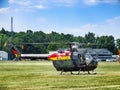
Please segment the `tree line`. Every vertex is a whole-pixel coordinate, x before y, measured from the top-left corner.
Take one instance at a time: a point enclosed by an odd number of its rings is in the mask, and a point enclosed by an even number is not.
[[[11,44],[16,46],[20,51],[22,53],[32,53],[36,54],[41,53],[48,53],[48,51],[52,50],[56,50],[60,48],[65,48],[68,46],[64,43],[71,42],[87,43],[86,44],[88,43],[95,44],[90,46],[89,47],[95,48],[106,48],[112,52],[113,54],[117,54],[117,50],[120,49],[120,39],[115,40],[115,39],[112,35],[108,36],[95,36],[95,34],[91,32],[89,32],[83,36],[75,36],[71,34],[58,33],[54,31],[53,31],[50,33],[44,33],[42,30],[38,31],[27,30],[26,32],[12,32],[8,31],[3,28],[0,31],[0,50],[3,50],[11,54],[10,47]],[[40,43],[38,44],[31,44],[33,43]],[[51,44],[46,44],[46,43],[50,43]],[[89,46],[87,45],[85,47]],[[27,43],[29,44],[26,44]],[[42,44],[43,43],[45,44]]]

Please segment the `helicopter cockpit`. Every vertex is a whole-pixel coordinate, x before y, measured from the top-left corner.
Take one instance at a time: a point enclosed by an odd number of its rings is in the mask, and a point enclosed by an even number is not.
[[[68,48],[63,48],[56,51],[59,53],[61,53],[66,52],[71,50]]]

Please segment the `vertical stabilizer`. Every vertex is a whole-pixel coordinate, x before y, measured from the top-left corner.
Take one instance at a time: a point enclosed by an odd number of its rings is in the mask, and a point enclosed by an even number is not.
[[[20,53],[18,49],[14,46],[12,46],[11,49],[12,53],[16,56],[14,57],[20,57]]]

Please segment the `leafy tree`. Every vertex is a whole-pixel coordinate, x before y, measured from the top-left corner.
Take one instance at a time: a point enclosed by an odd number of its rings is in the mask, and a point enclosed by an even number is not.
[[[41,31],[36,31],[38,32],[34,32],[33,41],[37,43],[42,43],[47,41],[45,41],[46,39],[46,34],[45,33]]]
[[[54,51],[58,49],[58,47],[56,43],[52,42],[48,45],[47,50],[52,51]]]
[[[86,42],[84,37],[80,36],[76,37],[75,36],[75,41],[81,43],[85,43]]]
[[[120,39],[117,39],[116,41],[116,45],[119,50],[120,48]]]
[[[97,37],[96,42],[97,46],[98,44],[97,48],[106,48],[112,52],[115,53],[116,48],[115,47],[115,41],[113,36],[100,36],[102,37]]]
[[[6,34],[6,32],[4,28],[2,28],[0,32],[2,34]]]
[[[97,44],[98,45],[93,47],[98,48],[106,48],[113,52],[114,53],[118,52],[117,51],[117,47],[118,48],[120,49],[120,39],[117,39],[116,44],[115,46],[115,41],[113,36],[112,35],[110,36],[99,36],[95,37],[95,34],[91,32],[87,32],[89,33],[87,35],[86,33],[84,37],[80,36],[75,36],[71,34],[66,34],[62,33],[60,34],[54,31],[50,32],[52,33],[47,34],[40,30],[41,31],[37,31],[33,32],[32,30],[28,30],[25,32],[12,32],[14,33],[14,37],[12,39],[11,34],[12,33],[8,31],[3,28],[0,31],[0,49],[3,50],[4,50],[10,53],[10,49],[9,45],[8,46],[8,48],[3,47],[4,43],[6,42],[7,44],[14,44],[15,45],[19,47],[20,50],[20,45],[22,45],[24,43],[52,43],[48,45],[49,44],[35,44],[37,45],[31,44],[26,44],[24,45],[24,49],[20,51],[22,51],[22,53],[47,53],[47,51],[52,50],[56,50],[60,48],[65,48],[67,47],[66,43],[70,42],[74,42],[85,43]],[[56,43],[58,44],[53,44]],[[94,46],[89,46],[92,47]]]
[[[90,32],[87,33],[89,34],[85,34],[85,39],[86,43],[95,43],[96,37],[95,39],[95,34]]]

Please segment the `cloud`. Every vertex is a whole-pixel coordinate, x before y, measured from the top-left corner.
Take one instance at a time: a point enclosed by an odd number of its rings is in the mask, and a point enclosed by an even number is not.
[[[79,2],[79,0],[51,0],[53,4],[56,4],[56,6],[62,6],[69,7],[73,6]]]
[[[10,4],[14,3],[14,0],[10,0],[8,1],[9,3]]]
[[[42,5],[35,5],[34,8],[39,9],[45,9],[46,7]]]
[[[21,13],[26,12],[36,12],[37,10],[41,10],[51,8],[60,7],[64,6],[64,7],[68,6],[66,7],[74,5],[77,0],[33,0],[35,1],[31,0],[8,0],[9,6],[9,8],[10,6],[9,11],[11,11],[11,13],[16,13],[23,12]],[[2,12],[4,10],[5,12],[5,9],[2,9]],[[6,11],[7,13],[7,8]]]
[[[116,4],[120,3],[120,0],[82,0],[85,5],[97,5],[102,3],[107,4]]]
[[[76,6],[85,5],[97,5],[103,3],[110,4],[117,3],[115,4],[120,3],[120,0],[33,0],[35,1],[31,0],[9,0],[9,4],[14,5],[12,4],[20,6],[27,8],[32,7],[39,9],[37,8],[42,9],[46,8],[44,7],[49,7],[47,8],[52,7],[57,7],[66,6],[64,7],[68,6],[66,7],[70,6],[69,7],[75,6],[78,5]]]
[[[16,12],[21,12],[25,11],[26,13],[26,11],[31,12],[35,11],[39,9],[39,10],[51,8],[62,7],[68,7],[66,8],[72,7],[76,7],[76,6],[80,7],[83,6],[81,7],[86,6],[97,5],[103,3],[109,4],[112,3],[119,3],[120,1],[120,0],[10,0],[8,1],[10,6],[8,7],[11,7],[11,11]]]
[[[8,8],[0,8],[0,14],[4,14],[8,12],[10,8],[11,7],[6,7]]]
[[[116,17],[115,17],[112,19],[107,20],[105,21],[111,25],[120,25],[120,16]]]
[[[99,23],[94,24],[90,23],[85,24],[79,27],[66,27],[59,30],[58,32],[63,33],[61,32],[73,34],[77,36],[83,36],[89,32],[95,33],[97,36],[107,35],[111,35],[115,37],[115,39],[120,38],[120,30],[119,32],[120,26],[120,16],[119,16],[112,18]]]
[[[98,0],[83,0],[83,3],[87,5],[96,5],[98,2]]]
[[[16,12],[24,12],[22,11],[29,12],[33,12],[37,9],[44,9],[47,7],[44,5],[45,1],[47,0],[33,0],[35,1],[31,0],[9,0],[10,8],[11,6],[11,11]],[[44,3],[42,2],[44,1]],[[46,4],[47,4],[47,3],[46,2]]]
[[[10,0],[8,1],[10,5],[11,4],[12,4],[24,6],[28,6],[32,5],[32,4],[31,0]]]

